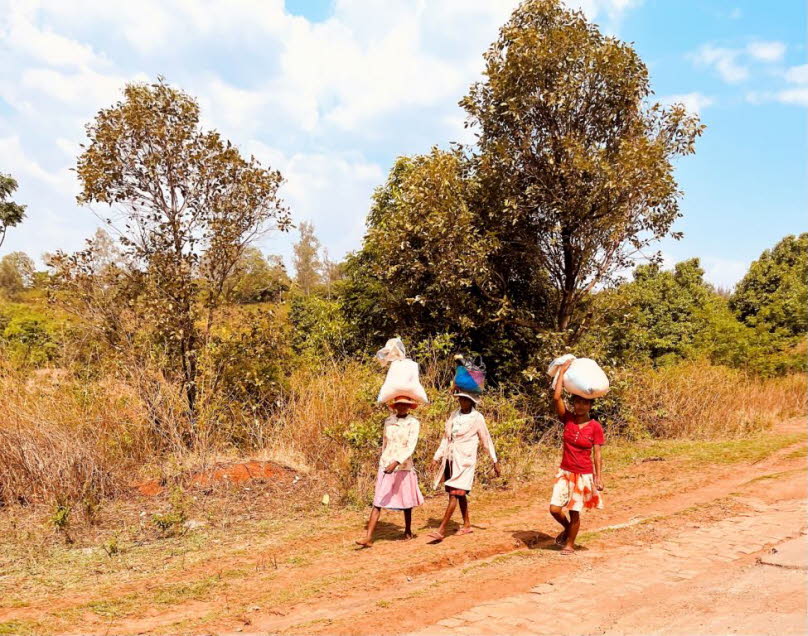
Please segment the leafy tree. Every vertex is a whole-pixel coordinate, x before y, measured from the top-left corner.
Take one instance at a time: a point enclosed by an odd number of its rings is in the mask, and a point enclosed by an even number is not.
[[[0,287],[12,294],[17,293],[29,287],[33,286],[36,272],[33,260],[26,253],[17,251],[6,255],[0,261]]]
[[[491,233],[491,242],[514,261],[527,261],[552,284],[555,327],[560,331],[570,328],[592,289],[632,262],[633,255],[668,233],[679,214],[679,192],[673,174],[673,158],[693,153],[695,140],[703,130],[696,116],[688,115],[681,104],[666,108],[645,102],[652,93],[647,68],[630,45],[604,35],[579,12],[566,10],[559,0],[527,0],[518,7],[486,54],[486,81],[475,83],[461,103],[468,113],[471,126],[479,129],[478,167],[483,196],[477,207],[481,225]],[[503,308],[509,296],[501,294]]]
[[[400,158],[393,167],[385,185],[376,191],[368,220],[368,228],[362,250],[347,259],[345,284],[341,287],[344,305],[352,322],[361,325],[360,332],[367,338],[359,346],[371,348],[395,332],[415,342],[442,334],[453,335],[459,348],[484,354],[494,375],[504,377],[518,372],[538,347],[534,326],[550,327],[545,278],[533,270],[532,263],[519,257],[515,248],[503,249],[491,235],[473,204],[478,188],[472,161],[458,147],[448,152],[435,149],[428,155]]]
[[[796,236],[786,236],[773,249],[764,251],[759,259],[752,263],[748,272],[738,284],[730,301],[730,307],[744,323],[788,336],[804,336],[808,330],[808,258],[808,232]]]
[[[299,227],[299,240],[294,246],[293,264],[295,271],[295,280],[305,294],[310,294],[322,281],[323,264],[319,255],[321,245],[315,234],[315,228],[311,222],[303,221]]]
[[[4,241],[6,234],[8,228],[18,225],[24,219],[26,206],[18,204],[11,200],[11,196],[18,187],[18,183],[11,176],[0,173],[0,247]]]
[[[676,264],[674,270],[663,270],[656,264],[641,265],[634,271],[634,282],[625,284],[615,290],[602,292],[599,299],[600,315],[604,332],[593,334],[593,338],[607,344],[608,356],[620,362],[649,361],[657,363],[685,358],[691,354],[697,337],[706,329],[709,321],[706,311],[714,292],[703,280],[703,271],[697,258]]]
[[[82,187],[79,204],[105,203],[114,209],[110,223],[118,229],[122,252],[132,268],[142,276],[141,315],[169,360],[169,369],[179,374],[191,416],[196,412],[198,356],[210,335],[217,307],[222,303],[227,281],[249,243],[269,227],[288,228],[289,216],[276,193],[282,181],[280,173],[263,167],[254,158],[244,159],[236,148],[214,131],[202,131],[199,127],[199,106],[193,98],[160,80],[152,84],[130,84],[124,89],[124,100],[100,112],[87,127],[89,142],[78,160],[77,171]]]

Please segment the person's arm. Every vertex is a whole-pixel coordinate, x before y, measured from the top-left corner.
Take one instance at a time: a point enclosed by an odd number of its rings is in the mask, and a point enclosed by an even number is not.
[[[432,466],[434,470],[437,466],[437,463],[442,460],[445,455],[447,451],[448,445],[448,435],[446,431],[446,425],[444,431],[440,444],[433,457],[433,462]]]
[[[564,375],[571,364],[572,360],[569,360],[561,366],[556,376],[555,383],[555,387],[553,397],[553,401],[557,415],[562,418],[566,415],[567,409],[562,396]]]
[[[602,471],[601,445],[597,444],[593,446],[594,450],[594,474],[595,484],[598,491],[603,490]]]
[[[602,461],[601,450],[602,446],[605,442],[604,433],[599,422],[594,422],[595,428],[593,438],[594,470],[594,476],[596,488],[600,491],[603,490],[602,470]]]
[[[478,437],[491,458],[495,474],[498,478],[500,475],[500,471],[498,463],[498,460],[493,442],[484,417],[480,414],[480,420],[478,428]]]

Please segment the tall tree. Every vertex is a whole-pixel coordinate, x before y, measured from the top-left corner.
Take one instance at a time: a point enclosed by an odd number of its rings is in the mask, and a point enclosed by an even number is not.
[[[125,258],[144,275],[144,310],[157,340],[179,372],[190,414],[195,414],[199,352],[209,336],[216,308],[222,301],[227,280],[249,243],[268,228],[287,229],[290,215],[277,195],[282,178],[279,172],[262,167],[255,158],[243,159],[237,148],[214,131],[202,131],[199,126],[199,104],[188,95],[171,87],[161,78],[154,84],[127,84],[122,101],[100,112],[87,127],[89,143],[78,160],[77,171],[82,187],[78,200],[80,204],[104,203],[114,208],[109,222],[117,229]]]
[[[17,181],[10,176],[0,173],[0,247],[4,241],[6,235],[7,229],[20,223],[24,217],[26,206],[18,204],[11,200],[12,193],[18,188]]]
[[[678,198],[680,194],[673,173],[673,158],[693,153],[695,139],[703,132],[697,116],[687,114],[682,104],[667,108],[646,102],[652,92],[646,66],[630,45],[603,34],[578,11],[567,10],[559,0],[525,0],[502,28],[498,39],[485,54],[486,80],[475,84],[461,103],[468,113],[470,125],[479,131],[479,173],[483,197],[479,206],[482,224],[489,228],[501,246],[518,249],[523,259],[535,263],[537,271],[546,272],[555,291],[555,325],[558,330],[570,329],[590,291],[617,271],[628,266],[644,247],[670,233],[672,224],[679,215]]]
[[[299,240],[294,246],[293,264],[295,271],[295,280],[306,296],[322,281],[323,264],[320,258],[321,243],[316,236],[314,226],[312,222],[302,221],[299,227]]]

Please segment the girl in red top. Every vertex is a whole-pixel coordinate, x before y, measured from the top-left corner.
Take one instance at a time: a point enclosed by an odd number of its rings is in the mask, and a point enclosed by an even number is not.
[[[562,397],[563,377],[572,361],[568,361],[560,368],[553,397],[554,406],[564,425],[562,462],[556,477],[550,504],[550,513],[564,529],[556,538],[556,543],[562,547],[561,555],[573,555],[575,542],[580,526],[580,511],[584,508],[603,508],[601,493],[603,489],[601,465],[601,447],[604,442],[603,430],[600,424],[588,415],[593,401],[576,395],[572,400],[572,412],[568,409]],[[569,509],[569,520],[563,511],[564,506]],[[594,466],[592,459],[594,453]]]

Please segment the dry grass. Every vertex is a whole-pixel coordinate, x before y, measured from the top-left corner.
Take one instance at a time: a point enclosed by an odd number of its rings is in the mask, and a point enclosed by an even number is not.
[[[195,443],[188,445],[182,439],[190,432],[171,396],[177,393],[158,378],[131,385],[109,380],[81,381],[64,373],[29,378],[5,368],[0,370],[0,398],[5,416],[0,422],[0,498],[4,504],[42,504],[53,509],[83,510],[89,519],[100,500],[121,494],[135,479],[156,478],[167,484],[181,484],[190,472],[202,470],[223,459],[252,455],[275,461],[330,484],[330,492],[348,503],[367,504],[376,476],[382,422],[388,411],[374,402],[384,376],[383,368],[354,361],[326,362],[316,369],[302,367],[292,372],[279,407],[269,415],[236,418],[221,427],[216,421],[201,421],[193,433]],[[723,367],[689,363],[656,370],[632,371],[616,382],[607,423],[623,421],[625,429],[656,438],[716,439],[749,435],[770,426],[776,420],[806,412],[806,378],[801,374],[765,380]],[[542,395],[532,400],[491,390],[479,407],[486,417],[505,470],[504,483],[528,479],[550,453],[543,451],[541,439],[554,444],[556,427],[547,428],[546,412],[526,412],[526,404],[546,405]],[[435,362],[424,365],[423,381],[433,402],[415,411],[421,422],[421,437],[415,458],[425,491],[431,489],[431,477],[426,470],[441,436],[445,419],[455,405],[447,389],[451,371]],[[483,456],[477,478],[483,484],[493,481],[489,460]]]
[[[625,412],[653,437],[706,439],[747,435],[770,427],[778,420],[806,413],[806,397],[808,389],[808,380],[804,374],[793,374],[778,378],[762,379],[739,370],[702,363],[690,362],[634,374],[630,389],[624,397]]]

